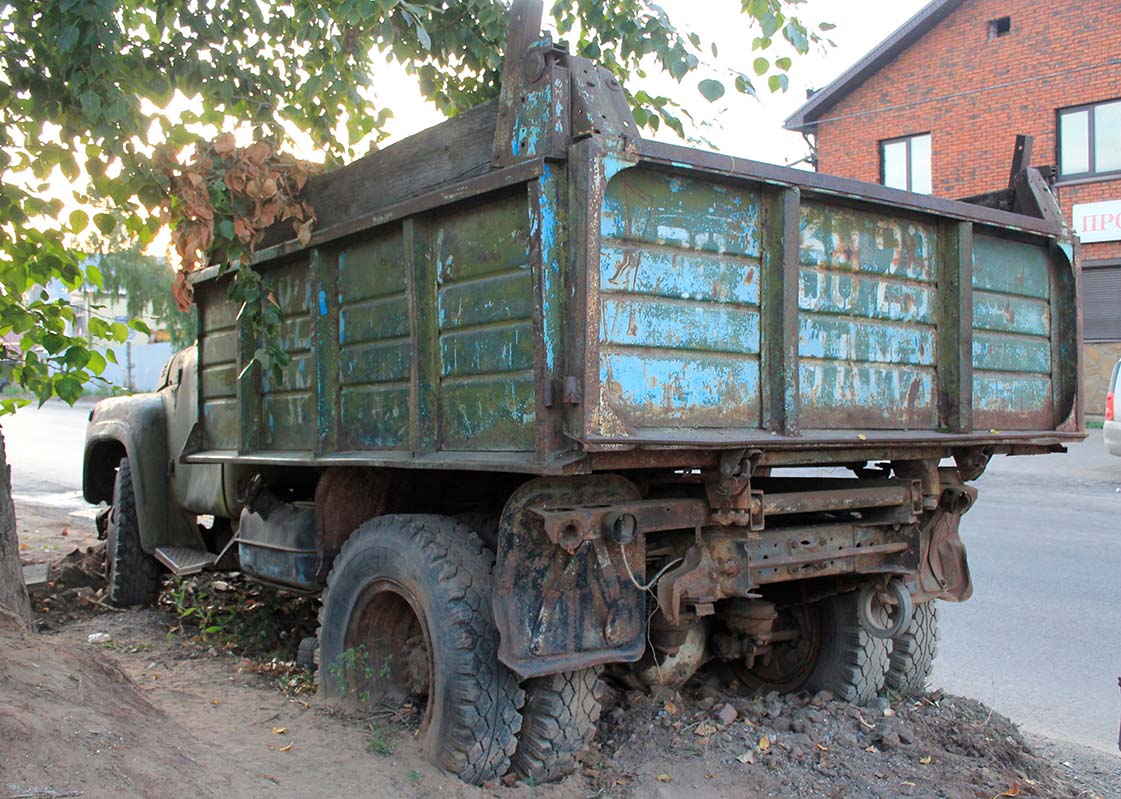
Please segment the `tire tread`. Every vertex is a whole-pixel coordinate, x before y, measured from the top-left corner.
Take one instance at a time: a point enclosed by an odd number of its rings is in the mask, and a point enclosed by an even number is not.
[[[526,701],[523,711],[524,721],[512,765],[519,776],[541,782],[557,780],[575,771],[594,737],[601,710],[600,698],[603,691],[598,668],[589,668],[530,679],[525,682]]]
[[[155,604],[159,593],[161,576],[161,567],[155,559],[143,551],[141,544],[134,491],[129,461],[126,457],[121,459],[114,485],[114,502],[109,521],[110,528],[109,535],[114,536],[111,562],[107,562],[108,599],[111,604],[118,607]]]
[[[319,614],[319,639],[328,620],[326,616],[330,594],[349,561],[371,541],[395,535],[418,550],[424,561],[419,568],[430,570],[439,585],[443,601],[441,624],[449,630],[445,640],[452,642],[446,664],[435,666],[451,684],[456,706],[444,709],[451,715],[447,735],[432,754],[438,765],[470,783],[480,784],[498,779],[507,771],[514,754],[522,718],[519,710],[525,698],[515,675],[497,660],[498,639],[490,604],[490,589],[493,555],[469,527],[448,517],[429,515],[380,516],[363,524],[343,545],[328,576]],[[322,689],[324,668],[321,661],[315,675]],[[317,661],[322,650],[321,646],[316,651]]]

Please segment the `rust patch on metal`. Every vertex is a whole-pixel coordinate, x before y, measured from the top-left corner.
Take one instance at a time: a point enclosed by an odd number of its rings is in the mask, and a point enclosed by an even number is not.
[[[391,479],[388,471],[376,468],[354,467],[333,467],[324,471],[316,486],[315,498],[317,547],[320,558],[320,578],[325,577],[342,545],[352,532],[364,522],[384,513]]]

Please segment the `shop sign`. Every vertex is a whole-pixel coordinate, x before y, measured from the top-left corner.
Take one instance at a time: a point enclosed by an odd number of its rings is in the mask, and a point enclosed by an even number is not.
[[[1073,205],[1072,222],[1073,231],[1083,243],[1111,241],[1121,240],[1121,199],[1101,202]]]

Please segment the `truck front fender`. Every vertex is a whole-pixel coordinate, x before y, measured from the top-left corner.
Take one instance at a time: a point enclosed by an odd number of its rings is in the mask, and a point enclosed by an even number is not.
[[[107,399],[98,403],[91,412],[86,434],[83,463],[83,495],[88,503],[111,502],[115,470],[122,456],[130,458],[141,543],[144,550],[150,553],[158,546],[204,547],[196,524],[176,504],[170,482],[167,422],[165,407],[161,395],[152,393]]]

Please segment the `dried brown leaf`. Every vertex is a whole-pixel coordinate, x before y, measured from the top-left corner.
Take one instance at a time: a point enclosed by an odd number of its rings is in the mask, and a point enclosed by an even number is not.
[[[255,165],[259,166],[265,162],[272,154],[272,149],[268,144],[262,141],[257,141],[246,149],[246,158]]]
[[[233,152],[236,148],[236,142],[232,133],[222,133],[214,141],[214,150],[220,155],[225,155]]]

